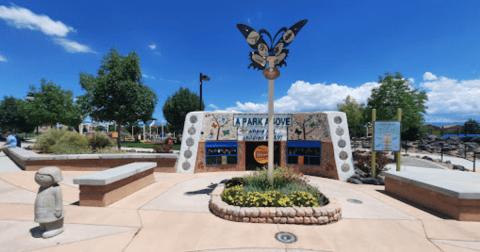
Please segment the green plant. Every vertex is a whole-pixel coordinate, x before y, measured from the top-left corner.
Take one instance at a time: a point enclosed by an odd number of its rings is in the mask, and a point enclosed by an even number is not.
[[[371,166],[372,157],[371,153],[366,154],[362,155],[359,151],[356,151],[354,155],[354,160],[356,161],[356,165],[355,166],[367,174],[367,176],[371,177],[372,173]],[[378,177],[380,173],[387,170],[385,167],[390,161],[388,157],[382,152],[376,152],[375,162],[375,166],[376,170],[375,177]]]
[[[34,146],[35,149],[39,149],[42,152],[51,152],[51,148],[64,136],[67,131],[68,130],[62,130],[52,129],[39,135],[36,142]]]
[[[88,141],[86,137],[75,132],[68,131],[63,135],[58,142],[49,149],[54,154],[73,154],[92,153],[88,145]]]
[[[51,150],[53,154],[86,154],[93,153],[92,149],[88,147],[84,147],[73,145],[72,145],[65,143],[59,143],[61,144],[57,144],[52,147]]]
[[[231,179],[226,181],[225,184],[226,184],[226,188],[234,187],[235,186],[240,185],[244,185],[245,183],[243,179],[244,178],[239,177],[235,177]]]
[[[112,146],[114,145],[110,140],[108,136],[102,133],[98,132],[94,132],[92,135],[92,138],[88,139],[88,142],[89,144],[94,150],[98,148],[104,148],[108,146]]]
[[[289,195],[291,200],[295,206],[315,206],[313,207],[319,206],[318,201],[312,194],[307,192],[301,191],[294,191]]]

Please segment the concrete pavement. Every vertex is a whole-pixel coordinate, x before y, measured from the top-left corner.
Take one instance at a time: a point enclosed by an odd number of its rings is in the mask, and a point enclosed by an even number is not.
[[[262,251],[266,252],[281,251],[420,251],[467,252],[480,251],[480,223],[456,221],[386,194],[384,186],[366,185],[357,185],[325,178],[310,177],[311,183],[318,187],[326,196],[338,199],[342,206],[342,219],[336,223],[318,226],[274,224],[240,223],[223,220],[210,213],[207,207],[210,193],[222,179],[245,175],[250,172],[228,172],[191,174],[155,173],[155,183],[105,208],[76,206],[79,195],[78,186],[71,183],[73,177],[88,174],[93,172],[63,171],[64,179],[61,183],[65,212],[65,232],[50,239],[35,238],[32,234],[39,224],[33,222],[35,197],[39,187],[33,180],[35,172],[23,171],[1,152],[0,160],[0,191],[0,251],[113,251],[236,251]],[[287,245],[276,240],[273,235],[282,230],[297,235],[298,241]],[[346,199],[356,199],[364,202],[360,204],[350,203]],[[411,169],[425,169],[417,166]]]

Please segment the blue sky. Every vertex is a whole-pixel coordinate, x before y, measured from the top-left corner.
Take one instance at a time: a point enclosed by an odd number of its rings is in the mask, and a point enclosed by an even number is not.
[[[286,60],[288,66],[279,68],[281,75],[275,82],[275,112],[337,111],[336,104],[342,102],[348,94],[361,103],[366,101],[373,88],[378,86],[378,76],[388,72],[400,72],[415,88],[426,91],[428,96],[426,122],[431,123],[465,122],[470,117],[480,122],[480,26],[480,1],[282,1],[107,1],[0,1],[0,97],[11,96],[24,99],[31,83],[39,88],[41,77],[74,92],[74,96],[85,94],[79,83],[80,71],[96,75],[103,57],[114,46],[123,56],[134,50],[139,54],[144,83],[156,92],[159,100],[153,117],[163,119],[162,106],[167,98],[183,87],[199,94],[199,72],[207,75],[212,79],[203,84],[203,99],[208,111],[267,112],[268,82],[259,70],[248,69],[250,47],[235,25],[245,24],[257,30],[265,29],[273,35],[282,27],[289,27],[303,19],[309,20],[288,48],[291,52]]]

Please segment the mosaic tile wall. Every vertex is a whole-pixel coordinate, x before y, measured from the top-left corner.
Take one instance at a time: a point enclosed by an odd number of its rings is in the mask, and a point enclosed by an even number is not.
[[[294,165],[290,166],[306,174],[335,178],[344,181],[349,177],[354,174],[349,134],[346,113],[334,111],[331,112],[287,113],[277,113],[274,115],[289,115],[291,118],[291,125],[287,127],[287,141],[294,141],[298,140],[311,141],[322,141],[322,149],[321,166]],[[188,133],[182,140],[179,162],[177,164],[177,172],[185,172],[189,173],[198,172],[229,171],[240,171],[245,170],[245,142],[241,141],[238,142],[238,165],[205,166],[204,162],[205,154],[205,141],[238,141],[238,127],[234,126],[234,115],[269,115],[266,113],[236,113],[198,112],[191,112],[186,117],[184,132]],[[285,141],[281,141],[281,165],[286,166],[284,155],[285,155]],[[194,114],[197,119],[193,122],[191,118]]]

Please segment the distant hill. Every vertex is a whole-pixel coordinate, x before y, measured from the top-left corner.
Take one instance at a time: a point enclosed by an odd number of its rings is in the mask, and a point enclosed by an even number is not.
[[[462,126],[466,123],[464,122],[439,122],[431,123],[427,122],[424,124],[428,124],[440,127],[442,126],[451,125],[462,125]]]

